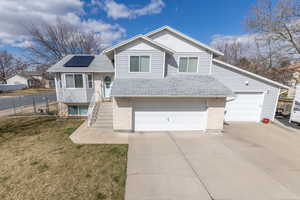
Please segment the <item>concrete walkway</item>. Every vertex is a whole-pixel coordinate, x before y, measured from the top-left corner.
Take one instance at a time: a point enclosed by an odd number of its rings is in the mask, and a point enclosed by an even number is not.
[[[293,200],[300,199],[300,194],[294,190],[297,185],[300,181],[296,181],[294,177],[289,180],[276,178],[275,174],[267,173],[266,165],[261,165],[257,160],[268,160],[271,152],[267,148],[262,151],[263,144],[249,145],[249,141],[236,137],[237,133],[246,129],[251,129],[252,125],[246,124],[234,129],[226,129],[224,136],[192,133],[159,133],[137,134],[129,136],[129,146],[125,200],[181,200],[185,199],[192,200],[205,200],[209,199],[220,200],[281,200],[286,199]],[[273,165],[280,164],[280,160],[269,160]],[[258,125],[254,131],[267,131]],[[278,127],[271,125],[274,131],[278,131]],[[246,147],[248,153],[243,154]],[[261,148],[260,152],[256,152],[257,148]],[[293,168],[300,169],[299,165]],[[286,183],[290,180],[290,186]],[[251,130],[247,133],[251,135]],[[277,174],[281,171],[277,169]]]
[[[70,138],[74,143],[79,144],[128,144],[128,133],[118,133],[112,131],[114,130],[110,129],[106,129],[92,128],[87,126],[87,122],[84,122],[70,137]]]

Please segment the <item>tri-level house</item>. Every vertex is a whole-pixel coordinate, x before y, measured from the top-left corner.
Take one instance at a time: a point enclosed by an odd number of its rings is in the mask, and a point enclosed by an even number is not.
[[[224,121],[245,121],[258,122],[263,118],[274,119],[277,101],[281,88],[287,88],[286,86],[218,60],[217,57],[224,54],[168,26],[165,26],[144,35],[138,35],[130,39],[104,50],[100,55],[69,55],[53,66],[47,71],[55,73],[57,98],[59,103],[59,113],[61,117],[86,116],[89,126],[112,129],[119,131],[216,131],[222,130]]]

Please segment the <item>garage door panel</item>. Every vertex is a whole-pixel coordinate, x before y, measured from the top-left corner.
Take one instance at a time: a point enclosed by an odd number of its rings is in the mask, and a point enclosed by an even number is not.
[[[135,125],[135,130],[140,131],[151,131],[182,130],[204,130],[206,125],[206,102],[135,102],[135,119],[134,123]]]
[[[229,100],[226,104],[225,111],[226,109],[225,120],[228,121],[256,121],[256,122],[260,120],[260,116],[263,102],[263,93],[236,93],[236,96],[234,100],[230,101]]]

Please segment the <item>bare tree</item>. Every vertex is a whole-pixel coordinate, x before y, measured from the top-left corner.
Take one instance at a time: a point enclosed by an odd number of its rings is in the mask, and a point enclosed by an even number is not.
[[[74,25],[68,23],[64,21],[59,18],[57,18],[56,24],[52,24],[44,22],[44,23],[24,25],[24,29],[27,33],[31,39],[31,44],[28,48],[30,54],[30,58],[31,62],[41,68],[46,68],[53,64],[57,62],[65,56],[69,54],[87,54],[98,53],[101,51],[99,35],[94,33],[85,31]]]
[[[215,47],[215,48],[224,53],[224,56],[219,57],[220,60],[227,62],[231,64],[236,65],[243,56],[244,51],[246,47],[242,44],[236,40],[232,41],[226,41],[222,43],[217,44]]]
[[[300,54],[300,2],[296,0],[279,0],[275,2],[271,0],[260,0],[256,6],[252,8],[251,13],[247,19],[246,24],[249,30],[262,34],[266,37],[271,41],[277,42],[287,52],[293,54]]]
[[[289,58],[285,57],[282,53],[277,46],[272,43],[273,41],[269,38],[259,37],[255,38],[251,45],[246,43],[241,43],[236,40],[225,41],[216,45],[216,48],[221,51],[224,52],[224,56],[217,58],[219,59],[239,67],[243,69],[269,78],[273,80],[278,81],[283,83],[287,83],[292,74],[287,71],[282,72],[278,67],[290,62]]]
[[[0,51],[0,81],[4,83],[7,83],[7,79],[9,76],[14,74],[27,68],[29,66],[25,62],[18,58],[17,58],[5,51]]]

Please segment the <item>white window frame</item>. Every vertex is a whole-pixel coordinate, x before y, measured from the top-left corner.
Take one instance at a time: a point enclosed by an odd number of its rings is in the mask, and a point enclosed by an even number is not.
[[[131,73],[151,73],[151,55],[129,55],[128,58],[128,64],[129,68],[128,66],[128,72]],[[130,69],[130,61],[131,57],[134,57],[132,56],[138,57],[142,57],[145,56],[149,57],[149,71],[147,72],[139,72],[141,71],[137,72],[131,72]],[[139,59],[139,69],[140,67],[140,58]]]
[[[64,76],[64,85],[65,89],[82,89],[86,88],[85,78],[84,74],[85,75],[84,73],[65,73]],[[74,81],[74,87],[67,87],[66,80],[66,75],[73,75],[74,78],[74,75],[78,75],[78,74],[82,75],[83,81],[83,87],[81,88],[76,88],[75,85],[75,78],[73,79]]]
[[[87,106],[88,108],[88,104],[69,104],[67,105],[68,107],[68,116],[80,116],[78,117],[82,116],[86,116],[89,114],[83,115],[79,115],[79,108],[81,106]],[[76,115],[72,114],[69,114],[69,106],[77,106],[77,112],[78,114],[74,114]]]
[[[192,73],[190,74],[198,73],[199,68],[198,70],[199,64],[199,56],[179,56],[177,62],[178,67],[177,72],[180,73]],[[180,58],[188,58],[188,62],[189,62],[189,58],[197,58],[197,71],[195,72],[187,72],[189,71],[185,72],[181,72],[179,71],[180,69],[179,64],[180,66]]]
[[[87,73],[86,76],[86,85],[87,83],[86,88],[90,89],[92,89],[94,88],[94,74],[92,73]],[[92,87],[90,88],[89,86],[89,82],[88,75],[91,75],[92,77]]]

